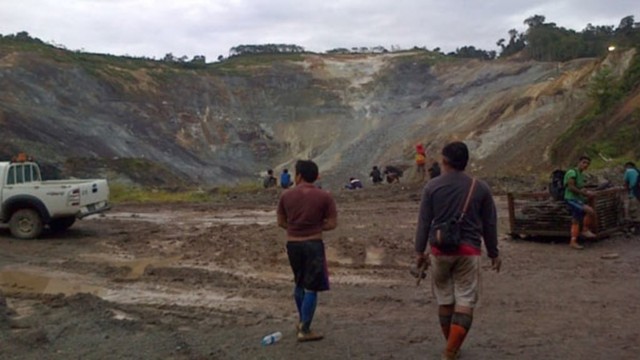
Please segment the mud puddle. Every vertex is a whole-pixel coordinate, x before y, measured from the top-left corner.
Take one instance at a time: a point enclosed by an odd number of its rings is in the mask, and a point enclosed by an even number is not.
[[[111,212],[105,215],[104,218],[116,220],[129,221],[141,221],[160,224],[170,222],[178,225],[195,224],[207,226],[211,226],[222,223],[232,225],[249,225],[253,224],[264,225],[271,225],[276,223],[276,212],[273,210],[268,211],[252,210],[237,210],[235,211],[228,211],[216,213],[211,213],[193,212],[185,215],[185,212],[159,212],[149,213],[127,212]]]
[[[144,273],[147,267],[152,266],[159,267],[172,266],[180,262],[181,256],[175,256],[163,258],[152,257],[146,258],[138,258],[134,259],[121,256],[102,254],[84,254],[80,256],[84,261],[109,265],[116,267],[124,267],[129,269],[128,273],[119,280],[134,280],[140,278]]]
[[[213,264],[202,266],[183,261],[181,256],[165,257],[133,258],[125,254],[86,253],[77,257],[82,262],[120,268],[128,268],[127,272],[111,278],[98,275],[79,275],[74,273],[53,271],[49,269],[16,265],[0,269],[0,289],[6,293],[61,294],[68,296],[80,293],[90,293],[108,301],[127,304],[171,305],[204,307],[225,310],[241,309],[252,310],[257,308],[275,306],[272,299],[249,298],[241,296],[237,289],[233,290],[211,287],[186,290],[182,284],[161,284],[138,281],[149,267],[159,267],[181,269],[199,269],[214,273],[228,274],[247,279],[257,279],[285,284],[291,282],[290,270],[287,264],[266,271],[240,265],[231,267],[220,266]],[[336,268],[331,277],[335,283],[359,284],[393,284],[389,280],[367,274],[355,274],[348,270],[344,272]],[[367,247],[365,264],[374,266],[382,264],[385,253],[381,247]],[[353,259],[332,248],[328,248],[329,258],[341,264],[353,264]]]
[[[52,272],[45,270],[35,270],[5,269],[0,272],[0,289],[7,293],[18,293],[23,292],[39,294],[60,294],[71,295],[79,293],[90,293],[99,296],[106,294],[106,290],[100,287],[86,284],[78,279],[63,278],[64,275],[58,273],[58,276],[50,275]]]

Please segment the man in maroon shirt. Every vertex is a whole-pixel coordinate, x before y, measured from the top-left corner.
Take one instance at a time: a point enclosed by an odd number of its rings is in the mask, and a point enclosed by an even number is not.
[[[295,187],[283,192],[278,203],[277,215],[278,225],[287,230],[287,253],[294,276],[295,285],[294,296],[299,316],[299,322],[297,326],[297,338],[299,342],[318,340],[324,338],[322,334],[309,330],[315,312],[317,301],[317,292],[330,289],[322,233],[337,228],[337,214],[335,202],[329,193],[318,188],[313,184],[318,177],[318,166],[311,160],[298,160],[295,166]]]
[[[469,158],[469,153],[466,144],[459,142],[452,142],[442,149],[442,175],[429,181],[424,188],[418,220],[415,243],[416,261],[418,268],[431,264],[432,288],[439,306],[438,312],[441,328],[447,344],[441,359],[455,359],[472,323],[473,309],[478,299],[479,261],[483,241],[493,269],[499,272],[501,264],[497,243],[497,220],[496,209],[490,189],[484,181],[474,180],[464,172]],[[433,224],[440,224],[459,216],[463,211],[468,197],[468,205],[460,223],[460,244],[455,248],[444,251],[435,245],[439,240]],[[430,256],[424,253],[430,243]]]

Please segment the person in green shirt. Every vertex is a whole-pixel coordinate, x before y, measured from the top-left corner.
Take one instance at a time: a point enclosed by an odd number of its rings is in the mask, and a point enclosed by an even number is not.
[[[597,236],[590,230],[595,223],[595,210],[586,202],[593,197],[594,193],[584,188],[585,184],[584,176],[583,172],[589,167],[591,160],[588,156],[581,156],[576,167],[568,170],[565,175],[563,183],[565,187],[564,199],[571,213],[572,217],[570,246],[574,249],[584,249],[578,242],[578,237],[580,234],[585,238],[594,238]],[[582,232],[579,230],[582,226]]]

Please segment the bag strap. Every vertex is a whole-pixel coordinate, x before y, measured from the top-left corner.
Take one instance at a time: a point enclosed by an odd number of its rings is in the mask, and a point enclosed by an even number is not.
[[[463,218],[466,212],[470,201],[471,195],[472,194],[476,184],[476,178],[472,178],[472,182],[466,198],[465,203],[459,220],[460,222]]]

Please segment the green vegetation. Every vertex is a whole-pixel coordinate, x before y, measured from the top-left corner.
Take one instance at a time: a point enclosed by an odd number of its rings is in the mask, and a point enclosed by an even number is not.
[[[596,104],[594,111],[594,116],[605,115],[611,109],[618,104],[632,91],[640,85],[640,53],[637,49],[628,69],[625,72],[620,81],[616,80],[613,76],[610,68],[604,65],[596,74],[592,80],[589,89],[589,94]]]
[[[189,189],[173,190],[153,188],[147,188],[125,185],[118,183],[110,183],[110,201],[115,204],[122,203],[196,203],[215,202],[225,198],[243,194],[252,194],[262,190],[261,184],[250,182],[238,184],[234,186],[223,186],[214,188],[208,191],[201,189]]]
[[[100,68],[109,65],[125,69],[134,70],[142,68],[153,68],[158,66],[158,61],[150,59],[124,56],[118,56],[106,54],[96,54],[79,51],[72,51],[68,50],[63,47],[58,47],[45,43],[39,39],[32,37],[26,32],[20,32],[14,35],[12,34],[4,36],[0,35],[0,45],[11,50],[18,51],[37,53],[48,56],[55,61],[63,63],[76,63],[91,67]]]
[[[640,86],[640,54],[637,52],[640,52],[640,46],[636,48],[636,53],[625,74],[622,78],[620,85],[620,89],[621,93],[626,94],[633,90],[636,87]]]
[[[143,69],[148,71],[148,74],[158,81],[170,81],[173,75],[188,71],[211,71],[222,75],[243,76],[250,76],[253,72],[255,67],[268,66],[275,62],[292,61],[304,61],[303,48],[295,45],[246,45],[235,47],[234,56],[216,63],[207,64],[204,56],[198,55],[188,62],[186,57],[176,57],[169,53],[161,60],[157,60],[141,57],[118,56],[106,54],[98,54],[67,50],[62,46],[56,46],[45,43],[39,39],[31,36],[26,32],[20,32],[14,35],[0,35],[0,46],[4,49],[38,54],[59,63],[68,64],[73,64],[82,68],[89,73],[110,83],[115,86],[120,86],[127,83],[135,83],[136,79],[131,72]]]
[[[283,62],[287,61],[292,62],[297,62],[304,61],[304,55],[300,53],[279,53],[263,54],[259,54],[245,55],[232,57],[220,62],[208,65],[207,68],[223,75],[242,76],[250,76],[255,74],[255,67],[270,65],[275,62]]]
[[[488,51],[480,49],[477,49],[473,46],[463,46],[462,48],[457,48],[455,53],[449,54],[455,57],[462,58],[473,58],[485,60],[491,60],[497,57],[496,51]]]
[[[123,203],[127,202],[142,203],[157,202],[161,203],[180,202],[200,203],[213,200],[211,195],[203,191],[196,190],[182,191],[174,191],[162,190],[128,186],[116,183],[110,183],[110,201],[114,203]]]
[[[502,38],[496,43],[502,50],[499,56],[504,57],[513,55],[522,51],[525,58],[540,61],[565,61],[578,58],[602,56],[607,53],[609,46],[615,46],[619,48],[628,48],[640,46],[640,27],[635,26],[634,16],[630,15],[623,18],[617,28],[613,26],[595,26],[589,23],[584,30],[580,32],[558,26],[554,23],[545,23],[545,17],[541,15],[534,15],[524,20],[524,24],[529,25],[525,33],[519,33],[514,29],[509,31],[510,39],[508,43]]]
[[[413,62],[422,64],[433,65],[445,61],[452,61],[453,59],[441,53],[436,51],[418,50],[410,50],[412,51],[407,51],[405,55],[394,58],[392,61],[397,62]]]
[[[602,114],[612,107],[612,105],[616,103],[621,98],[622,92],[619,84],[614,77],[610,68],[604,65],[595,75],[591,81],[589,88],[589,95],[594,100],[596,105],[595,114],[597,115]]]
[[[231,48],[230,51],[231,57],[243,55],[268,54],[284,54],[301,53],[305,52],[304,47],[293,44],[262,44],[260,45],[239,45]]]
[[[622,104],[632,92],[640,87],[640,52],[636,52],[628,68],[619,82],[615,80],[610,69],[605,66],[600,69],[593,78],[589,87],[589,93],[594,102],[592,109],[574,123],[572,127],[558,137],[552,151],[552,158],[555,163],[560,161],[560,154],[566,155],[569,150],[572,156],[579,154],[586,154],[592,157],[595,169],[604,164],[601,156],[608,158],[614,163],[623,163],[627,157],[640,157],[640,108],[624,119],[623,125],[608,128],[607,118]],[[586,139],[595,134],[601,134],[597,138],[601,140],[586,141]],[[567,147],[567,143],[575,146],[570,151]],[[575,139],[584,139],[577,143]],[[581,144],[575,147],[576,143]]]
[[[633,119],[630,119],[629,124],[615,128],[615,132],[608,133],[606,137],[600,137],[600,139],[585,147],[584,153],[594,158],[602,155],[611,159],[614,163],[621,164],[629,160],[629,156],[635,159],[640,156],[640,131],[640,109],[633,114]]]
[[[0,46],[15,51],[27,52],[39,54],[60,63],[76,64],[92,74],[99,76],[103,75],[107,79],[111,76],[126,80],[132,80],[132,76],[126,76],[127,72],[143,69],[154,70],[161,68],[172,68],[177,70],[205,68],[205,59],[203,55],[194,56],[193,60],[187,62],[184,57],[176,58],[168,53],[163,60],[157,60],[143,57],[121,56],[106,54],[99,54],[68,50],[60,45],[50,45],[35,37],[31,37],[28,33],[23,31],[16,34],[0,35]]]

